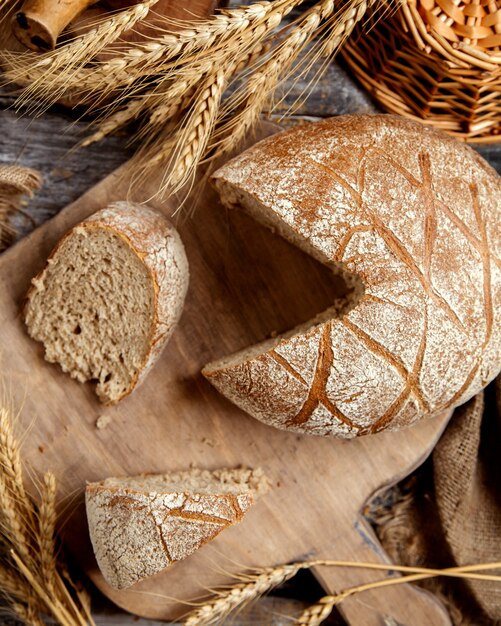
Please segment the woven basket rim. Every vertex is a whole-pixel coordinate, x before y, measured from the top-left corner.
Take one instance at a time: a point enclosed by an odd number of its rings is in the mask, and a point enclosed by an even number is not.
[[[398,9],[381,18],[379,12],[372,12],[365,24],[359,24],[341,50],[341,56],[353,74],[374,98],[383,110],[417,120],[442,130],[467,142],[492,143],[501,141],[501,64],[489,63],[490,70],[465,62],[449,42],[445,42],[452,50],[447,56],[442,53],[443,46],[419,45],[418,22],[413,20],[412,5],[421,0],[400,0]],[[441,2],[460,2],[464,0],[436,0]],[[406,11],[410,15],[409,22],[404,15]],[[431,33],[424,33],[431,39]],[[423,0],[429,3],[435,0]]]
[[[387,84],[379,81],[370,75],[363,67],[363,61],[354,45],[349,40],[342,48],[341,55],[345,62],[365,89],[372,95],[383,109],[389,112],[415,120],[443,131],[459,139],[468,143],[486,144],[499,143],[501,139],[499,124],[499,116],[495,114],[489,115],[485,118],[474,123],[469,130],[463,129],[457,121],[436,116],[429,117],[419,114],[418,107],[414,108],[410,103],[406,101]]]
[[[477,43],[477,45],[472,45],[463,41],[451,42],[436,30],[434,26],[425,22],[420,12],[419,0],[399,0],[400,13],[404,29],[412,34],[418,48],[430,54],[435,53],[446,62],[450,63],[452,67],[461,67],[465,68],[472,67],[491,72],[501,68],[501,50],[490,50]],[[466,4],[472,0],[462,0]],[[499,10],[501,16],[501,5]]]

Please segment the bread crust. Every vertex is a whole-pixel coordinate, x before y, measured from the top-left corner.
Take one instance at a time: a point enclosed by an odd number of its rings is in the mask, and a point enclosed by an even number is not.
[[[125,202],[116,202],[92,215],[81,224],[85,227],[101,227],[113,230],[132,248],[151,273],[155,295],[154,316],[151,332],[150,349],[129,388],[121,399],[132,392],[137,386],[141,384],[160,355],[181,316],[189,281],[189,268],[184,246],[178,233],[163,215],[146,207]]]
[[[172,492],[148,491],[108,485],[105,481],[101,483],[92,483],[87,486],[85,495],[87,515],[90,535],[98,565],[108,584],[117,589],[124,589],[145,578],[159,572],[175,562],[184,559],[228,527],[240,521],[255,499],[254,493],[243,486],[241,493],[202,493],[178,491]]]
[[[251,415],[275,427],[311,434],[348,437],[406,426],[421,418],[465,402],[495,377],[501,365],[501,245],[499,225],[501,221],[501,178],[470,148],[437,131],[405,119],[386,115],[344,116],[297,127],[261,141],[217,171],[212,179],[225,206],[253,205],[252,214],[325,264],[339,264],[362,280],[366,290],[357,305],[340,319],[331,319],[286,339],[278,339],[273,348],[236,363],[212,362],[202,372],[217,389]]]
[[[128,395],[142,382],[158,358],[171,335],[181,315],[189,281],[189,268],[183,244],[177,232],[163,215],[147,207],[126,202],[116,202],[98,211],[70,230],[58,243],[48,257],[48,264],[67,239],[82,229],[89,230],[95,228],[110,230],[122,240],[139,258],[151,275],[154,296],[153,313],[148,350],[141,365],[137,370],[127,390],[117,399],[112,401],[100,396],[102,403],[110,405],[115,404]],[[25,316],[31,297],[44,275],[45,267],[33,280],[24,305]]]

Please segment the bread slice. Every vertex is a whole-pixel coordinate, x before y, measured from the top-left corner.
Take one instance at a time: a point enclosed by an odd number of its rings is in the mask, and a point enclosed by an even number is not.
[[[140,383],[160,354],[180,317],[188,284],[188,265],[183,245],[175,229],[161,214],[142,206],[118,202],[96,213],[72,229],[59,243],[51,254],[46,267],[32,282],[24,309],[25,320],[30,336],[44,344],[46,360],[59,363],[64,371],[81,382],[97,381],[96,392],[103,403],[114,404],[127,395]]]
[[[349,437],[405,427],[422,418],[465,402],[498,375],[501,357],[501,178],[478,154],[464,144],[411,120],[385,115],[348,115],[303,125],[265,139],[222,166],[212,178],[226,208],[239,207],[333,270],[353,286],[351,303],[341,312],[331,309],[289,333],[208,364],[202,372],[217,389],[249,414],[274,427],[315,435]]]
[[[106,581],[115,589],[124,589],[145,578],[159,572],[175,562],[184,559],[228,527],[240,521],[257,496],[267,491],[269,484],[261,469],[223,469],[212,471],[192,469],[190,470],[158,475],[142,475],[124,478],[109,478],[101,482],[89,484],[86,489],[86,509],[91,540],[99,567]]]

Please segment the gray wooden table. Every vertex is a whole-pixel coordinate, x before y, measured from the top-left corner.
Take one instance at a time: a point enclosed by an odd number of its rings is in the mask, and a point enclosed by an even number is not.
[[[42,171],[44,181],[43,189],[27,204],[26,209],[32,221],[19,215],[15,216],[13,223],[19,238],[47,220],[133,155],[130,133],[126,131],[121,134],[107,138],[100,143],[78,151],[70,151],[87,131],[87,124],[77,118],[77,114],[61,107],[53,108],[41,117],[35,118],[13,109],[15,99],[13,94],[4,89],[0,94],[0,163],[25,165]],[[295,111],[296,116],[317,118],[347,113],[375,111],[375,107],[367,96],[349,77],[343,69],[333,63],[328,69],[323,79]],[[282,616],[299,612],[304,604],[301,600],[286,600],[273,596],[264,600],[249,612],[239,615],[234,624],[269,624],[280,625],[290,623],[290,618]],[[96,623],[104,626],[134,624],[146,626],[154,623],[115,612],[102,598],[97,598]],[[495,145],[478,149],[496,169],[501,173],[501,145]],[[292,86],[286,84],[285,89],[289,92],[282,106],[283,111],[300,96],[306,85],[304,80]],[[292,587],[291,595],[314,602],[315,597],[307,597],[314,588],[310,580],[302,579],[296,588]],[[343,624],[340,616],[333,616],[329,624]]]

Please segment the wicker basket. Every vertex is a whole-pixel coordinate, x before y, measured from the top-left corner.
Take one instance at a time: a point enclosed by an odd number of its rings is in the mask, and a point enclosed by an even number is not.
[[[423,121],[466,141],[482,143],[501,141],[501,0],[400,0],[397,10],[388,5],[382,18],[380,12],[357,27],[340,53],[357,78],[385,110]]]

